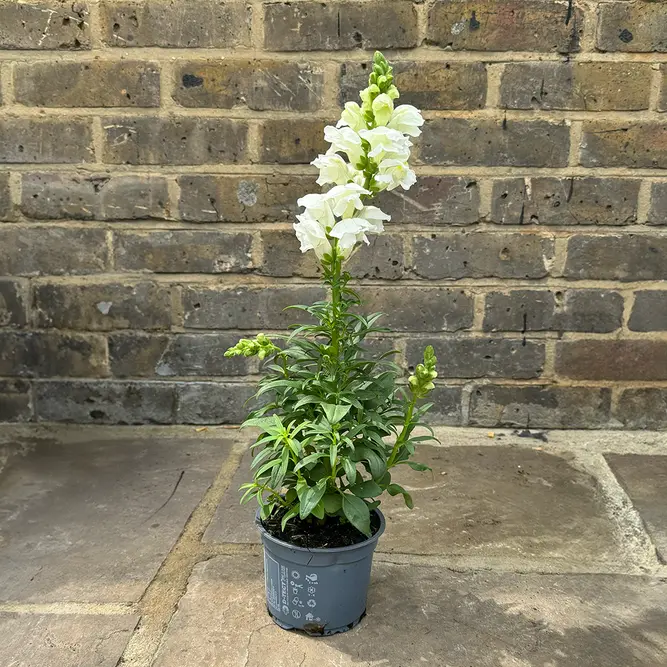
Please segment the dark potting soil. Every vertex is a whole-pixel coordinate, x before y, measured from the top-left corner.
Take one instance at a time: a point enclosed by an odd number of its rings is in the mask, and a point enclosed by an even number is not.
[[[330,517],[323,523],[316,519],[311,520],[302,520],[298,517],[293,518],[286,524],[284,533],[281,529],[281,522],[286,510],[281,509],[262,522],[262,526],[275,538],[296,546],[310,549],[317,548],[334,548],[354,545],[369,539],[351,524],[347,522],[342,522],[339,517]],[[379,529],[381,524],[380,517],[375,511],[371,513],[371,531],[373,536]]]

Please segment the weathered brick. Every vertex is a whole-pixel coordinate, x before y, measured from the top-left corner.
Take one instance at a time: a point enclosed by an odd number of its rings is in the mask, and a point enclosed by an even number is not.
[[[94,335],[77,335],[52,332],[0,332],[0,375],[7,376],[40,377],[60,376],[71,377],[99,377],[107,374],[107,352],[105,338]]]
[[[438,360],[438,375],[443,378],[464,378],[497,377],[520,379],[527,379],[537,377],[541,374],[544,365],[545,347],[543,343],[521,340],[481,338],[431,338],[409,340],[407,344],[406,358],[411,368],[422,360],[425,345],[432,345]]]
[[[3,116],[0,120],[0,163],[68,163],[91,162],[95,159],[92,141],[91,121],[68,118],[61,120],[49,118],[20,118]]]
[[[109,355],[111,371],[114,376],[119,377],[228,376],[240,376],[257,372],[257,364],[254,358],[224,356],[225,351],[237,343],[240,335],[232,333],[204,333],[180,334],[173,336],[135,332],[113,334],[109,336]]]
[[[660,65],[661,77],[660,93],[658,100],[658,105],[657,107],[658,111],[667,111],[667,69],[664,64]]]
[[[93,60],[74,62],[41,62],[16,64],[14,76],[15,96],[19,103],[30,106],[51,107],[156,107],[160,105],[160,73],[157,63],[123,60],[115,62]]]
[[[0,49],[66,49],[71,50],[91,48],[89,13],[87,3],[60,0],[41,1],[37,0],[29,3],[9,2],[0,4]]]
[[[275,119],[263,121],[260,132],[261,139],[260,154],[260,161],[267,163],[295,164],[304,163],[310,163],[317,155],[326,151],[329,146],[324,140],[323,132],[326,122],[318,120],[296,119]]]
[[[580,8],[559,0],[483,0],[476,2],[469,0],[437,0],[432,6],[429,13],[428,42],[446,48],[458,50],[509,51],[531,51],[568,53],[578,51],[583,28],[583,14]]]
[[[314,321],[301,311],[292,309],[285,311],[286,307],[296,304],[310,304],[325,297],[324,290],[318,286],[260,287],[244,286],[218,289],[186,285],[183,289],[182,300],[186,328],[205,329],[285,329],[290,323]]]
[[[516,386],[486,385],[476,388],[471,394],[470,425],[490,427],[559,428],[576,428],[583,429],[602,428],[608,425],[611,399],[611,390],[604,388],[584,387],[530,386]]]
[[[0,275],[35,275],[88,274],[102,271],[108,267],[108,253],[104,229],[86,229],[67,227],[49,227],[17,228],[6,225],[0,227]]]
[[[227,59],[223,60],[191,61],[179,63],[176,74],[177,86],[173,96],[176,102],[186,107],[232,108],[242,106],[255,110],[313,111],[321,108],[323,88],[323,69],[314,63],[271,60],[246,60]]]
[[[0,422],[20,422],[29,421],[32,417],[32,405],[30,387],[29,382],[24,380],[0,380]]]
[[[582,331],[596,333],[607,333],[617,329],[622,325],[623,297],[616,292],[604,290],[566,290],[562,291],[542,290],[512,290],[507,293],[493,292],[486,295],[483,329],[487,331],[519,331],[523,332],[547,330],[564,331]]]
[[[383,192],[378,197],[378,206],[392,217],[392,223],[410,223],[424,225],[448,225],[461,226],[476,223],[479,219],[479,186],[476,180],[462,177],[420,176],[407,195],[401,188]]]
[[[650,63],[588,62],[565,63],[555,62],[523,62],[507,64],[502,75],[500,105],[512,109],[553,109],[594,111],[609,110],[643,110],[648,108],[652,73]]]
[[[26,217],[37,219],[129,220],[170,218],[168,187],[166,178],[159,176],[124,175],[64,173],[28,173],[22,175],[22,189],[21,210]]]
[[[400,90],[400,103],[411,104],[422,109],[450,109],[459,110],[484,108],[487,86],[486,67],[484,63],[468,63],[453,61],[444,61],[399,61],[392,63],[396,83]],[[367,87],[370,68],[367,62],[349,62],[340,66],[340,102],[358,101],[359,90]]]
[[[153,230],[151,231],[127,231],[117,232],[114,236],[114,245],[115,265],[117,269],[129,271],[152,271],[158,273],[212,273],[245,272],[253,267],[251,252],[252,236],[246,233],[192,230]]]
[[[156,382],[133,382],[53,380],[35,383],[35,413],[39,421],[56,422],[110,424],[172,424],[175,399],[175,389],[173,384]]]
[[[667,124],[646,122],[627,123],[596,121],[584,122],[581,149],[581,165],[590,167],[667,168]]]
[[[366,0],[331,3],[302,0],[293,2],[277,2],[264,5],[265,44],[267,50],[284,51],[336,50],[357,48],[372,49],[407,48],[417,46],[419,42],[418,17],[415,3],[404,0]]]
[[[12,208],[10,192],[9,177],[9,172],[0,172],[0,221],[5,220],[9,220],[12,216]]]
[[[20,327],[25,325],[27,320],[26,313],[27,302],[26,295],[26,286],[22,281],[14,279],[0,277],[0,327],[5,326]]]
[[[313,252],[301,253],[298,240],[293,231],[266,231],[261,233],[264,258],[259,272],[273,276],[286,277],[293,276],[316,277],[321,274],[321,267]],[[369,236],[370,245],[362,245],[346,265],[346,269],[354,278],[365,278],[398,279],[402,277],[404,270],[404,258],[403,241],[401,235],[386,234]]]
[[[473,298],[463,290],[434,287],[403,287],[399,288],[389,287],[367,287],[359,290],[363,303],[363,313],[381,312],[386,314],[379,323],[393,331],[435,332],[446,331],[455,331],[471,327],[473,320]]]
[[[425,417],[425,421],[430,424],[454,426],[461,426],[463,421],[462,412],[462,388],[459,386],[447,386],[437,385],[429,395],[429,400],[433,405],[427,413]]]
[[[256,387],[250,384],[234,383],[190,382],[177,385],[177,395],[176,422],[187,424],[239,424],[244,421],[252,407],[246,403],[256,391]]]
[[[563,377],[580,380],[641,380],[646,381],[667,379],[667,341],[623,339],[619,340],[582,340],[561,342],[556,345],[556,373]]]
[[[647,225],[667,225],[667,183],[663,182],[654,182],[651,186],[651,193],[650,208],[647,221]]]
[[[183,48],[230,48],[250,45],[250,10],[245,2],[237,1],[223,2],[219,0],[190,0],[186,3],[176,0],[150,0],[143,2],[132,0],[111,1],[105,0],[100,3],[103,38],[107,44],[123,48],[149,46]]]
[[[292,221],[297,211],[296,200],[314,189],[314,178],[310,176],[268,174],[266,175],[221,176],[207,175],[185,175],[179,177],[180,197],[179,206],[182,220],[190,222],[277,222]]]
[[[527,179],[517,178],[494,181],[490,221],[500,224],[513,225],[622,225],[635,223],[637,219],[637,207],[640,181],[633,179],[577,178],[538,178]]]
[[[113,164],[167,164],[188,165],[244,162],[246,158],[247,124],[243,121],[221,118],[165,118],[144,116],[135,118],[123,117],[103,119],[104,143],[104,161]]]
[[[646,2],[617,2],[600,4],[598,11],[599,18],[596,41],[597,48],[604,51],[647,52],[667,52],[667,8],[663,2],[652,3]]]
[[[169,328],[171,324],[171,304],[169,287],[152,282],[144,281],[132,284],[110,283],[93,283],[87,281],[81,284],[59,283],[37,284],[33,290],[33,306],[37,326],[44,328],[71,329],[99,331],[118,329],[162,329]]]
[[[413,265],[416,275],[430,279],[479,277],[520,278],[540,278],[547,275],[554,251],[553,240],[536,234],[462,233],[415,235],[414,240]]]
[[[635,299],[628,325],[629,329],[636,331],[667,331],[667,291],[657,290],[640,290],[635,293]]]
[[[667,388],[630,388],[622,391],[616,407],[614,416],[624,426],[630,429],[667,429]]]
[[[419,159],[427,164],[471,166],[475,165],[490,166],[562,167],[567,166],[569,147],[569,126],[565,123],[554,123],[542,120],[508,120],[449,118],[430,119],[425,123],[423,136],[419,143]]]
[[[667,237],[659,237],[631,234],[619,235],[593,236],[579,235],[571,237],[568,241],[567,258],[563,276],[570,278],[602,280],[634,281],[645,280],[667,280]]]

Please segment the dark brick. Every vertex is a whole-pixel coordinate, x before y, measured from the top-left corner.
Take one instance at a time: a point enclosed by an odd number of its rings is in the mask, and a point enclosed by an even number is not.
[[[635,292],[635,299],[628,325],[629,329],[636,331],[667,331],[667,291],[657,290],[643,290]]]
[[[224,60],[191,61],[179,63],[176,73],[177,86],[173,97],[181,106],[192,107],[232,108],[243,106],[253,110],[315,111],[321,108],[323,87],[323,69],[312,63],[269,60],[246,60],[226,59]]]
[[[6,225],[0,227],[0,275],[39,275],[88,274],[102,271],[108,267],[108,253],[104,229],[86,229],[67,227],[42,227],[20,228]]]
[[[117,232],[114,236],[114,245],[115,265],[117,269],[129,271],[152,271],[158,273],[222,273],[247,271],[253,267],[251,255],[252,236],[246,233],[193,230],[154,230],[152,231],[129,231]]]
[[[68,118],[63,120],[48,118],[21,118],[3,116],[0,120],[0,163],[68,163],[91,162],[95,159],[92,143],[91,121]]]
[[[321,274],[321,267],[313,252],[302,253],[297,239],[293,231],[266,231],[261,233],[264,256],[260,272],[267,275],[283,277],[295,276],[316,277]],[[346,264],[346,269],[354,278],[375,278],[395,280],[403,276],[404,266],[403,241],[401,235],[386,234],[369,236],[370,245],[362,245]]]
[[[605,51],[645,52],[667,52],[667,8],[663,2],[652,3],[646,2],[617,2],[601,4],[598,9],[599,19],[596,44],[598,49]]]
[[[26,285],[21,281],[9,278],[0,277],[0,327],[4,326],[21,327],[25,325],[27,320],[26,315],[26,308],[27,304],[26,293]]]
[[[513,109],[552,109],[598,111],[607,110],[648,110],[652,72],[650,63],[590,62],[563,63],[557,62],[522,62],[506,64],[502,77],[500,103],[502,107]]]
[[[33,289],[33,303],[37,327],[48,328],[105,331],[117,329],[165,329],[171,326],[171,300],[169,287],[152,282],[145,281],[132,284],[108,283],[93,283],[87,282],[79,284],[62,283],[38,284]]]
[[[74,50],[91,48],[90,35],[90,25],[88,7],[86,3],[61,0],[43,1],[37,0],[29,3],[9,2],[0,4],[0,49],[63,49]]]
[[[647,223],[649,225],[657,225],[655,226],[667,225],[667,183],[663,182],[654,182],[651,186],[651,200]]]
[[[429,13],[428,42],[442,47],[458,50],[507,51],[528,51],[568,53],[578,51],[583,28],[583,15],[581,9],[562,2],[551,0],[481,0],[477,2],[470,0],[437,0],[432,6]]]
[[[464,378],[497,377],[520,379],[538,378],[543,369],[545,354],[545,347],[543,343],[533,341],[506,339],[476,338],[431,338],[408,340],[406,356],[411,368],[422,359],[424,346],[432,345],[438,360],[437,369],[440,378]]]
[[[181,48],[225,48],[250,46],[250,8],[243,2],[222,2],[218,0],[190,0],[184,3],[179,0],[117,1],[104,0],[100,5],[103,38],[107,44],[123,48],[151,46]]]
[[[622,391],[615,410],[615,417],[624,426],[631,429],[667,429],[667,388],[630,388]]]
[[[463,233],[418,235],[413,238],[414,250],[413,254],[414,270],[418,276],[430,279],[480,277],[518,278],[540,278],[548,275],[549,267],[554,251],[554,244],[552,239],[533,234]]]
[[[635,223],[637,219],[637,204],[640,181],[632,179],[575,178],[537,178],[527,179],[518,178],[494,181],[490,222],[509,225],[622,225]]]
[[[178,180],[180,189],[180,215],[183,220],[193,222],[278,222],[292,221],[297,211],[296,200],[311,191],[316,187],[312,176],[268,174],[235,176],[191,175],[180,176]]]
[[[144,116],[135,118],[123,117],[103,119],[104,143],[104,160],[113,164],[165,164],[188,165],[245,162],[246,155],[247,124],[243,121],[221,118],[165,118]]]
[[[189,382],[177,385],[177,401],[176,422],[187,424],[239,424],[244,421],[253,406],[245,403],[254,395],[257,388],[253,385],[236,383]]]
[[[568,240],[568,248],[564,276],[569,278],[601,280],[636,281],[647,280],[667,280],[667,237],[659,237],[631,234],[620,235],[595,236],[575,235]]]
[[[160,107],[160,73],[157,63],[123,60],[115,62],[92,60],[76,62],[41,62],[16,64],[14,76],[15,96],[19,103],[30,106],[53,107]]]
[[[47,377],[53,376],[76,377],[99,377],[107,374],[106,343],[103,337],[92,335],[75,335],[52,332],[0,332],[0,376]]]
[[[492,292],[486,295],[483,331],[539,331],[543,330],[566,331],[581,331],[595,333],[606,333],[617,330],[622,325],[623,297],[615,292],[603,290],[566,290],[562,291],[542,290],[513,290],[506,293]]]
[[[564,123],[554,123],[542,120],[508,120],[449,118],[430,119],[425,123],[423,136],[419,142],[419,157],[425,164],[475,166],[563,167],[567,165],[569,148],[569,127]]]
[[[9,172],[0,172],[0,220],[9,220],[12,216],[12,208],[9,181]]]
[[[421,109],[448,109],[459,110],[484,108],[487,84],[485,63],[473,63],[438,61],[428,61],[398,61],[393,63],[395,81],[400,90],[401,97],[398,103],[411,104]],[[350,62],[340,66],[340,102],[358,101],[359,91],[368,85],[369,64],[365,62]]]
[[[455,331],[471,327],[473,320],[473,298],[463,290],[434,287],[367,287],[360,290],[363,303],[362,311],[367,313],[380,312],[385,313],[379,324],[394,331],[434,332],[447,331]]]
[[[310,304],[325,297],[324,289],[314,286],[256,287],[243,286],[217,289],[194,286],[184,286],[182,300],[186,328],[205,329],[285,329],[290,323],[312,321],[306,313],[292,309],[284,311],[286,307],[297,304]]]
[[[664,65],[660,65],[661,74],[661,78],[660,93],[658,101],[658,111],[667,111],[667,69]]]
[[[0,380],[0,422],[19,422],[30,421],[32,417],[32,407],[30,387],[29,381],[21,380]]]
[[[378,198],[378,206],[392,217],[392,223],[410,223],[424,225],[466,225],[476,223],[479,219],[479,185],[474,179],[460,177],[420,176],[408,194],[399,188],[381,193]]]
[[[237,343],[240,336],[234,333],[212,334],[194,333],[171,336],[128,332],[109,335],[109,355],[112,374],[118,377],[143,377],[208,376],[240,376],[257,372],[257,364],[254,358],[236,357],[228,358],[224,356],[225,351]]]
[[[265,120],[261,127],[260,134],[261,138],[260,157],[261,162],[288,164],[310,163],[318,154],[326,152],[329,146],[324,140],[323,132],[326,122],[319,120],[293,119]]]
[[[171,218],[166,178],[159,176],[152,176],[95,174],[29,173],[22,176],[22,191],[21,210],[26,217],[38,219],[130,220],[149,219],[167,219]]]
[[[292,2],[277,2],[264,5],[265,49],[276,51],[298,51],[351,49],[355,48],[372,49],[407,48],[417,46],[419,42],[417,10],[414,3],[404,0],[374,0],[348,1],[336,3],[302,1]]]
[[[35,383],[35,413],[39,421],[76,423],[81,424],[172,424],[175,399],[174,384],[155,382],[124,382],[100,381],[94,382],[57,380]]]
[[[426,414],[424,419],[427,423],[437,425],[462,426],[462,388],[459,386],[447,386],[437,385],[433,391],[429,394],[428,401],[434,404]]]
[[[470,425],[489,427],[555,428],[582,429],[603,428],[609,424],[611,389],[590,387],[521,386],[485,385],[476,388],[471,394]]]
[[[556,373],[563,377],[580,380],[641,380],[646,381],[667,379],[667,341],[647,340],[584,340],[561,342],[556,345]]]
[[[667,168],[667,124],[644,122],[629,123],[584,121],[581,149],[581,165],[590,167]]]

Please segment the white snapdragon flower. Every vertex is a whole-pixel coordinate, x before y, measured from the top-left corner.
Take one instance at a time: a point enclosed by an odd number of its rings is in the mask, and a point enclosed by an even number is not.
[[[370,222],[361,218],[348,218],[338,222],[331,231],[330,236],[338,239],[338,249],[343,257],[346,258],[350,255],[356,244],[363,241],[368,245],[369,242],[365,232],[374,230]]]
[[[400,105],[394,110],[390,120],[387,124],[387,127],[408,135],[415,137],[421,134],[420,127],[424,124],[424,120],[418,109],[411,105]]]
[[[335,222],[335,218],[330,201],[327,197],[328,192],[323,194],[318,193],[314,194],[309,194],[297,200],[297,205],[306,208],[306,215],[310,218],[315,220],[325,229],[331,228]]]
[[[327,152],[327,156],[339,152],[347,154],[349,160],[352,165],[357,165],[361,157],[364,153],[362,146],[360,135],[351,128],[346,126],[339,129],[332,126],[326,126],[324,130],[324,136],[326,141],[332,144]]]
[[[386,126],[392,117],[394,107],[392,99],[386,94],[380,94],[372,101],[372,109],[377,126]]]
[[[335,186],[324,195],[328,201],[334,214],[339,217],[346,218],[352,217],[356,211],[363,208],[362,195],[370,195],[371,193],[363,187],[355,183],[347,183],[347,184]]]
[[[407,160],[409,156],[410,152],[409,148],[412,144],[407,137],[397,130],[386,127],[377,127],[370,130],[362,130],[358,135],[367,141],[371,147],[368,156],[378,162],[387,157],[398,159]]]
[[[323,185],[332,183],[339,185],[347,183],[351,178],[353,181],[359,172],[350,165],[339,154],[333,154],[329,155],[320,155],[310,163],[320,170],[320,175],[316,181],[318,185]]]
[[[356,217],[367,221],[371,226],[370,231],[374,233],[382,233],[384,230],[383,222],[391,220],[391,216],[383,212],[380,208],[373,206],[366,206],[360,211],[359,211]]]
[[[400,185],[404,190],[408,190],[416,181],[416,173],[409,168],[408,161],[391,158],[382,160],[379,165],[378,172],[374,178],[375,182],[380,185],[384,186],[383,189],[392,190]]]
[[[367,129],[367,125],[364,119],[363,112],[360,106],[355,102],[347,102],[341,115],[341,119],[337,122],[337,129],[347,125],[356,132],[358,132],[363,129]]]
[[[296,235],[301,244],[300,248],[303,253],[313,249],[319,259],[332,250],[331,243],[327,237],[326,231],[318,221],[306,213],[297,216],[299,222],[293,224]]]

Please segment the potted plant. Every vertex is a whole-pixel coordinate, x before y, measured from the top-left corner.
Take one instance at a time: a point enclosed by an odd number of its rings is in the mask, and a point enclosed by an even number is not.
[[[322,281],[328,289],[328,300],[304,306],[291,306],[312,316],[313,323],[295,325],[291,334],[276,338],[280,346],[261,333],[253,339],[243,339],[225,354],[255,356],[265,361],[266,376],[260,381],[256,397],[269,397],[267,403],[252,412],[242,426],[258,427],[260,433],[253,445],[253,480],[240,488],[245,491],[242,502],[254,499],[258,502],[257,522],[264,546],[267,608],[274,621],[283,628],[303,630],[311,634],[331,634],[352,628],[364,616],[373,552],[386,523],[378,507],[381,494],[402,495],[408,508],[413,506],[409,493],[391,479],[395,468],[404,464],[421,471],[428,468],[411,460],[416,444],[433,436],[413,434],[430,405],[419,404],[434,387],[436,359],[430,346],[405,387],[396,386],[402,370],[388,358],[394,353],[373,354],[363,345],[369,335],[387,330],[376,326],[382,314],[359,314],[360,298],[351,287],[345,264],[362,242],[368,243],[367,234],[380,234],[389,216],[368,201],[380,191],[411,187],[417,178],[408,163],[412,137],[418,136],[423,120],[418,110],[410,105],[393,106],[400,94],[393,82],[392,69],[382,54],[376,52],[368,87],[360,92],[362,104],[348,102],[336,127],[326,127],[323,134],[332,147],[312,163],[321,171],[316,183],[330,187],[325,193],[304,195],[297,203],[305,209],[294,226],[303,253],[313,249],[322,266]]]

